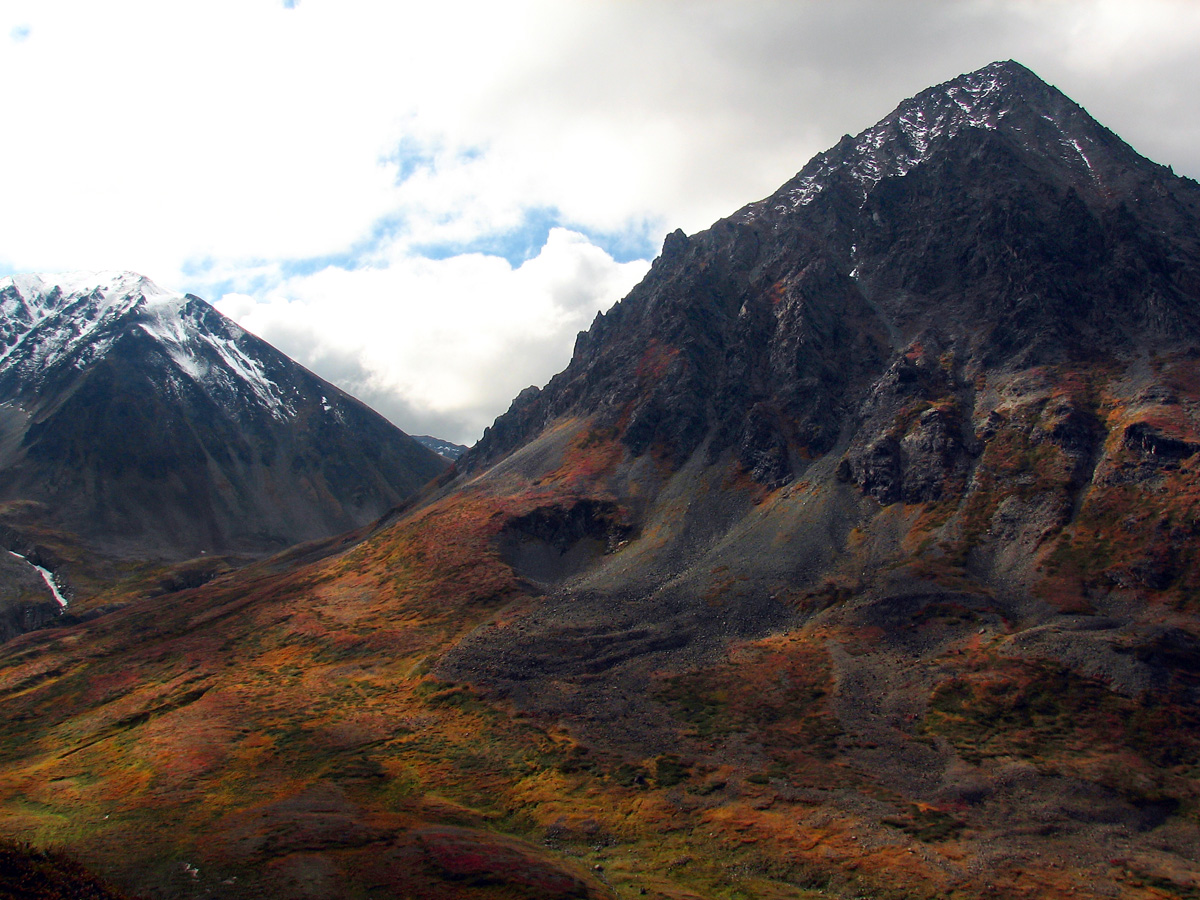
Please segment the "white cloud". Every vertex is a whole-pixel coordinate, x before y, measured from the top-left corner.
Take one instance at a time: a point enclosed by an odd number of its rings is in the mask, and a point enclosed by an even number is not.
[[[582,306],[610,301],[632,271],[589,254],[657,241],[674,226],[692,232],[770,192],[843,134],[864,129],[917,90],[998,59],[1017,58],[1072,96],[1141,151],[1187,175],[1199,176],[1200,6],[1188,0],[910,0],[637,0],[400,2],[392,0],[221,0],[181,5],[152,0],[0,0],[0,113],[8,127],[0,148],[0,267],[14,271],[131,268],[169,287],[206,295],[245,294],[245,323],[344,383],[411,431],[445,429],[466,438],[507,405],[514,358],[540,361],[519,381],[543,381],[569,354],[574,329],[585,323],[550,285],[552,262],[574,261],[563,284],[597,278]],[[522,267],[513,234],[540,237],[530,216],[589,234],[594,247],[558,232]],[[515,263],[473,255],[424,261],[431,244],[440,250],[508,245]],[[389,353],[360,336],[394,329]],[[449,318],[429,314],[441,302],[463,312]]]
[[[219,309],[324,377],[339,384],[415,433],[429,433],[470,444],[523,387],[544,383],[568,362],[576,333],[587,328],[594,316],[628,292],[647,270],[646,262],[618,263],[578,233],[553,228],[539,254],[515,268],[499,257],[469,253],[440,260],[396,256],[385,267],[350,270],[333,266],[311,275],[287,279],[258,298],[232,292],[217,303]]]

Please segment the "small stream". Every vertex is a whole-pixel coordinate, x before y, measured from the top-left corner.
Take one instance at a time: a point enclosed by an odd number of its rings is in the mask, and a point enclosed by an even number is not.
[[[38,571],[62,609],[66,609],[68,602],[61,592],[56,582],[52,573],[47,569],[33,563],[25,557],[20,554],[10,550],[10,554],[26,562]]]

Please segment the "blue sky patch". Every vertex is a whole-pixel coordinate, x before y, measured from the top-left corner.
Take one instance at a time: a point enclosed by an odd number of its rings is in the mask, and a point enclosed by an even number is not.
[[[499,233],[483,235],[466,242],[442,242],[413,245],[414,252],[427,258],[441,260],[460,255],[475,253],[503,257],[515,268],[539,254],[547,239],[551,228],[561,224],[557,211],[551,208],[537,208],[526,212],[522,223],[515,228]]]
[[[439,158],[443,161],[448,154],[443,142],[422,140],[406,134],[398,142],[392,152],[383,156],[382,161],[391,163],[397,166],[396,184],[401,184],[421,170],[433,171],[438,168]],[[473,161],[483,156],[484,149],[480,147],[468,146],[453,150],[452,162],[460,163]]]
[[[284,278],[303,277],[315,274],[329,267],[333,267],[349,271],[362,267],[366,261],[364,252],[356,250],[346,252],[291,260],[280,261],[279,268]]]
[[[515,228],[494,234],[484,235],[467,242],[443,242],[413,245],[414,252],[427,258],[440,260],[463,254],[475,253],[503,257],[515,268],[540,254],[547,241],[551,228],[563,227],[584,235],[591,243],[607,252],[616,261],[621,263],[656,257],[662,239],[661,226],[656,223],[640,222],[618,232],[602,232],[582,227],[563,218],[556,208],[542,207],[526,211],[522,223]]]
[[[212,258],[186,261],[180,268],[185,280],[177,289],[183,292],[194,294],[209,302],[216,302],[229,293],[240,293],[253,294],[264,291],[276,283],[277,279],[264,273],[234,278],[222,278],[213,280],[210,274],[217,264]]]
[[[397,184],[404,182],[422,169],[432,170],[435,166],[436,156],[439,148],[407,135],[399,142],[392,153],[386,156],[386,161],[394,163],[398,170],[396,180]]]
[[[411,246],[412,255],[434,260],[442,260],[466,254],[479,254],[504,258],[514,269],[538,256],[546,244],[552,227],[564,227],[581,234],[619,263],[653,259],[659,251],[665,230],[660,223],[647,220],[632,223],[624,230],[608,232],[585,228],[564,219],[555,207],[543,207],[526,210],[520,226],[461,242],[414,242]],[[279,260],[249,260],[241,268],[248,273],[259,267],[263,271],[234,278],[209,279],[218,262],[210,258],[189,260],[181,270],[190,283],[183,288],[214,300],[231,292],[261,294],[287,279],[311,276],[330,267],[352,271],[377,263],[380,251],[405,234],[408,225],[402,216],[389,216],[376,221],[368,235],[345,251],[308,257]]]
[[[629,223],[625,229],[612,232],[599,231],[577,226],[567,226],[582,234],[594,245],[603,249],[618,263],[625,263],[637,260],[651,260],[657,256],[668,229],[658,220],[642,219],[644,220]]]

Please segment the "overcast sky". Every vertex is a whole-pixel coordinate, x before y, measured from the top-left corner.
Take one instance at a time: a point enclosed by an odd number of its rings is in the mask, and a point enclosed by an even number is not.
[[[917,91],[998,59],[1016,58],[1072,97],[1146,156],[1200,178],[1200,4],[1191,0],[952,0],[923,2],[834,0],[446,2],[379,0],[0,0],[0,274],[118,268],[139,271],[165,288],[196,293],[318,373],[374,406],[406,430],[471,443],[521,388],[544,383],[569,360],[575,335],[640,280],[669,230],[695,231],[776,189],[815,153],[869,126]]]

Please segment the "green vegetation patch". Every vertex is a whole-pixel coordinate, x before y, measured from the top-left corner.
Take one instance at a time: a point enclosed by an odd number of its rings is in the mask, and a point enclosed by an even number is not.
[[[668,679],[658,696],[697,739],[710,740],[737,734],[751,734],[760,745],[828,760],[836,756],[836,740],[841,731],[828,703],[832,684],[828,659],[823,649],[808,643],[789,639],[741,648],[725,664]]]
[[[690,768],[676,754],[668,754],[657,757],[655,761],[655,779],[658,787],[672,787],[685,781],[691,776]]]
[[[884,824],[900,829],[917,840],[928,843],[956,840],[965,826],[964,822],[947,812],[930,807],[924,807],[913,805],[906,816],[883,819]]]
[[[926,733],[948,739],[964,759],[976,763],[984,759],[1009,755],[1032,758],[1093,755],[1099,752],[1131,752],[1154,767],[1195,766],[1200,764],[1200,712],[1170,695],[1147,695],[1136,700],[1111,692],[1100,681],[1080,676],[1057,664],[1046,661],[998,660],[993,667],[949,680],[934,691],[924,726]]]
[[[1200,900],[1200,887],[1182,884],[1168,878],[1135,869],[1131,874],[1130,881],[1135,887],[1148,887],[1168,897],[1184,900]]]

